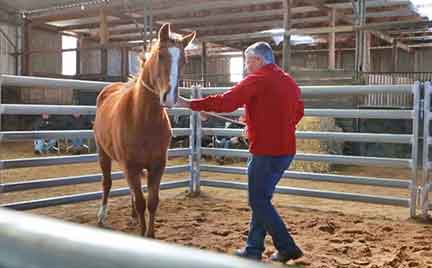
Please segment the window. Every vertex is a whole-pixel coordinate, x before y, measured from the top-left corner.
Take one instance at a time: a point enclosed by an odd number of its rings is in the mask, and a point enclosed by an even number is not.
[[[243,58],[241,57],[231,57],[230,60],[229,64],[230,72],[230,81],[235,83],[241,81],[243,77]]]
[[[62,53],[62,74],[65,75],[76,75],[76,60],[77,55],[76,51],[68,51]],[[71,36],[63,35],[62,36],[62,49],[76,49],[77,47],[77,38]]]

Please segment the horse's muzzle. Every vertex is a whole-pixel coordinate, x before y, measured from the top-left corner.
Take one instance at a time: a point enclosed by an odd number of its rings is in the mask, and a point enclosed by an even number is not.
[[[178,89],[176,88],[174,90],[170,90],[161,95],[160,102],[160,103],[162,106],[171,107],[175,105],[177,101],[178,97]]]

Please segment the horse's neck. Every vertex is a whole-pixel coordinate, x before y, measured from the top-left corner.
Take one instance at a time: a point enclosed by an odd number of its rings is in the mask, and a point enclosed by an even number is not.
[[[149,78],[143,70],[138,78],[134,87],[134,108],[135,118],[142,123],[143,121],[150,120],[155,120],[161,112],[162,108],[159,102],[159,97],[153,92],[149,89],[143,85],[151,85]]]

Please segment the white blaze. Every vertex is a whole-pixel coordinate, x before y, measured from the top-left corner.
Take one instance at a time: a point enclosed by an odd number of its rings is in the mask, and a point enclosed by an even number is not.
[[[170,78],[170,82],[171,90],[169,93],[169,97],[167,98],[174,100],[175,89],[177,85],[178,79],[178,65],[180,57],[180,49],[176,47],[169,47],[168,50],[171,56],[171,61]]]

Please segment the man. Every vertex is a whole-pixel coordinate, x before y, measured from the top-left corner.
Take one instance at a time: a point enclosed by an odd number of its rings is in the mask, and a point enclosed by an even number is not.
[[[71,117],[67,118],[70,120],[66,120],[66,124],[65,129],[70,130],[79,130],[90,129],[91,127],[85,120],[85,119],[80,113],[76,112],[74,113],[73,113]],[[84,148],[83,145],[83,138],[77,137],[75,137],[71,139],[72,143],[71,149],[73,154],[81,154],[82,149]]]
[[[55,139],[47,139],[49,140],[41,139],[38,139],[34,140],[34,153],[37,154],[41,154],[51,152],[58,151],[57,142]],[[54,130],[55,126],[50,117],[48,113],[42,113],[41,117],[36,120],[33,124],[33,130],[41,131],[44,130]]]
[[[304,107],[299,88],[293,79],[275,64],[272,50],[269,44],[262,42],[258,42],[247,48],[245,53],[248,76],[224,94],[209,96],[203,99],[191,100],[179,98],[178,106],[187,107],[196,111],[231,112],[244,105],[245,110],[249,148],[252,155],[248,164],[248,186],[249,202],[252,212],[249,232],[246,247],[235,252],[237,256],[260,260],[264,249],[264,241],[266,234],[270,234],[278,251],[269,258],[273,261],[283,263],[300,257],[304,255],[289,233],[283,221],[273,206],[271,200],[276,186],[283,174],[284,170],[288,168],[296,152],[295,133],[296,125],[304,115]]]

